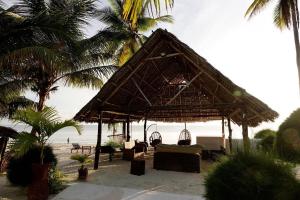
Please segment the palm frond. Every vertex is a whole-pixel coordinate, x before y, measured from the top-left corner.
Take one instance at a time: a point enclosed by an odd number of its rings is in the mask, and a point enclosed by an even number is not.
[[[272,0],[254,0],[247,10],[245,14],[245,16],[249,16],[250,19],[252,17],[259,12],[268,5],[271,1]]]
[[[154,14],[159,16],[161,12],[161,4],[164,4],[166,10],[173,7],[174,5],[174,0],[165,0],[163,3],[162,0],[149,0],[151,1],[145,0],[124,0],[123,9],[123,15],[124,19],[130,21],[133,27],[135,27],[137,24],[138,18],[143,11],[143,6],[145,6],[149,7],[149,10],[155,10],[155,14],[154,12],[152,12],[152,16],[154,16]]]
[[[161,22],[168,23],[173,23],[174,21],[173,17],[170,15],[165,15],[156,18],[144,17],[139,19],[138,22],[138,30],[142,32],[146,32],[152,29],[156,26]]]
[[[35,146],[38,141],[38,137],[32,134],[25,132],[21,132],[23,133],[18,134],[16,139],[11,142],[10,145],[10,149],[13,149],[14,151],[14,155],[18,157],[22,157],[25,154],[32,148]]]
[[[116,69],[116,66],[108,65],[110,66],[104,66],[94,67],[83,69],[74,72],[70,72],[57,80],[63,79],[66,85],[78,87],[80,87],[101,88],[103,84],[103,79],[108,79]]]
[[[276,6],[274,10],[274,15],[273,20],[274,18],[274,24],[280,29],[289,28],[291,24],[291,5],[290,1],[284,0],[280,0],[278,4]]]
[[[58,122],[50,124],[49,125],[45,131],[45,132],[47,135],[49,137],[58,131],[64,128],[69,127],[74,127],[79,135],[80,134],[82,133],[82,127],[78,122],[71,120],[65,120],[67,121],[59,122]]]

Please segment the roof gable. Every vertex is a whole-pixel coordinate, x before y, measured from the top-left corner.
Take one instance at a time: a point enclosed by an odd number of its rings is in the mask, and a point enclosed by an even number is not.
[[[168,32],[161,29],[159,29],[154,32],[137,53],[114,74],[107,82],[100,91],[75,117],[75,119],[85,121],[97,121],[99,112],[104,112],[104,121],[111,122],[122,121],[126,119],[126,115],[130,114],[133,120],[139,120],[147,116],[148,120],[173,122],[196,121],[205,121],[225,117],[229,117],[238,124],[242,123],[243,115],[247,114],[248,121],[250,126],[255,126],[264,121],[273,120],[279,115],[262,102],[248,93],[242,88],[236,85],[185,44],[178,40],[175,36]]]

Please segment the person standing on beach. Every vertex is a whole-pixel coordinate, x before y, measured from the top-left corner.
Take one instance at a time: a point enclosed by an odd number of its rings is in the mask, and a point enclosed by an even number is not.
[[[67,144],[69,144],[69,136],[67,139]]]

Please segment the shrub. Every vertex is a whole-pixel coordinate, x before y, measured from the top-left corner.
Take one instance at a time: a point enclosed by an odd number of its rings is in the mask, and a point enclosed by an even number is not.
[[[276,162],[271,158],[262,154],[240,152],[232,156],[222,160],[213,171],[209,173],[205,180],[206,196],[208,200],[265,200],[269,199],[276,200],[294,200],[299,199],[299,183],[296,179],[294,174],[292,173],[291,166],[282,163]]]
[[[254,138],[259,139],[261,139],[259,143],[258,142],[259,148],[260,146],[262,150],[268,152],[272,152],[274,150],[274,146],[276,138],[276,132],[270,129],[265,129],[260,131],[255,134]]]
[[[255,134],[254,138],[257,139],[263,139],[271,135],[272,136],[276,136],[276,131],[274,131],[270,129],[264,129],[260,131]]]
[[[292,113],[279,127],[275,144],[277,152],[280,157],[281,158],[288,161],[295,162],[300,162],[300,109],[298,109]]]
[[[13,157],[9,160],[7,170],[7,177],[10,182],[14,185],[21,186],[27,186],[31,183],[32,177],[32,172],[31,167],[32,163],[39,163],[40,161],[40,156],[41,148],[37,146],[36,146],[31,149],[25,154],[21,157]],[[46,146],[44,150],[44,162],[46,163],[50,163],[55,166],[56,166],[57,162],[57,160],[55,156],[51,147],[50,146]]]
[[[122,148],[123,146],[123,144],[121,143],[116,142],[112,140],[107,141],[104,145],[105,146],[110,146],[114,148]]]
[[[52,194],[56,194],[62,190],[65,189],[66,186],[64,185],[62,180],[63,176],[62,172],[60,172],[53,164],[49,171],[49,193]]]

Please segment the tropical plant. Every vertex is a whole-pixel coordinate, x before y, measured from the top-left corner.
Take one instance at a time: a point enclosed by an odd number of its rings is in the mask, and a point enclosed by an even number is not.
[[[266,199],[279,200],[283,199],[288,200],[295,200],[299,198],[300,191],[299,188],[300,184],[292,170],[290,165],[276,161],[268,155],[258,153],[244,152],[239,152],[236,154],[228,157],[216,165],[214,169],[208,175],[205,179],[206,197],[209,200],[229,200],[233,199],[254,200],[262,200]]]
[[[299,33],[299,18],[298,1],[296,0],[281,0],[277,1],[274,9],[273,20],[275,25],[280,29],[288,28],[289,30],[292,26],[294,37],[295,46],[296,52],[296,59],[298,72],[299,86],[299,92],[300,90],[300,54]],[[269,0],[254,0],[252,4],[249,7],[245,15],[251,17],[253,16],[263,9],[269,4],[275,1]]]
[[[111,140],[107,141],[104,145],[105,146],[110,146],[114,148],[120,148],[124,146],[124,144],[117,142],[113,140]]]
[[[88,164],[92,162],[92,158],[91,160],[88,155],[84,154],[74,154],[76,155],[72,155],[71,158],[73,160],[74,160],[78,161],[81,165],[81,169],[83,169],[85,164]]]
[[[114,71],[115,67],[110,65],[102,65],[111,58],[109,54],[105,49],[105,45],[95,37],[84,39],[83,26],[88,25],[88,19],[93,16],[95,9],[95,5],[93,0],[53,0],[47,1],[23,0],[11,8],[0,13],[0,23],[4,25],[0,29],[0,69],[5,69],[10,72],[15,76],[30,81],[31,90],[37,94],[39,98],[37,110],[41,111],[44,107],[46,99],[49,98],[50,93],[57,90],[59,82],[65,85],[79,87],[101,87],[104,79],[108,78],[110,74]]]
[[[11,157],[8,163],[7,170],[7,177],[10,183],[14,185],[21,186],[28,186],[32,181],[33,176],[32,167],[32,163],[39,163],[40,161],[41,147],[36,145],[35,145],[27,152],[22,156],[20,157],[15,156]],[[57,159],[53,152],[53,148],[49,146],[45,146],[43,152],[44,150],[44,163],[52,164],[51,165],[54,169],[57,163]],[[48,180],[51,180],[51,176],[50,179]]]
[[[260,139],[259,143],[258,144],[261,149],[262,150],[266,152],[273,152],[274,148],[274,146],[276,138],[276,131],[274,131],[270,129],[263,129],[255,134],[254,138],[256,139]]]
[[[254,138],[257,139],[263,139],[271,135],[276,135],[276,131],[269,129],[264,129],[260,131],[255,134]]]
[[[300,108],[299,108],[293,112],[279,127],[277,134],[276,145],[275,143],[277,153],[282,159],[293,162],[300,162]]]
[[[140,48],[142,44],[147,38],[143,33],[152,30],[159,22],[163,22],[172,23],[173,19],[171,15],[167,15],[156,17],[157,18],[150,17],[147,11],[150,1],[142,1],[142,8],[139,13],[136,23],[133,27],[130,20],[124,17],[123,13],[126,1],[120,0],[110,0],[110,7],[105,7],[97,11],[97,14],[100,21],[106,25],[104,29],[99,31],[97,35],[98,38],[104,38],[110,45],[111,49],[115,50],[115,56],[117,60],[119,66],[121,66]]]
[[[22,156],[32,148],[36,145],[41,147],[40,159],[40,163],[43,164],[44,160],[44,148],[48,140],[53,134],[62,129],[66,127],[74,127],[79,134],[81,134],[81,127],[76,121],[70,120],[61,121],[59,117],[58,118],[57,113],[53,108],[47,107],[42,110],[43,111],[38,112],[31,108],[26,109],[17,111],[13,117],[14,121],[19,123],[23,123],[29,126],[36,131],[36,134],[33,134],[25,132],[20,133],[17,137],[11,144],[11,149],[13,149],[15,156],[20,157]]]
[[[123,11],[122,15],[125,20],[130,22],[133,27],[137,26],[138,19],[142,12],[146,3],[147,7],[147,8],[152,15],[153,16],[154,14],[159,16],[161,11],[161,4],[163,4],[163,1],[161,0],[124,0]],[[174,0],[164,0],[165,9],[168,11],[168,8],[172,8],[174,4]]]

